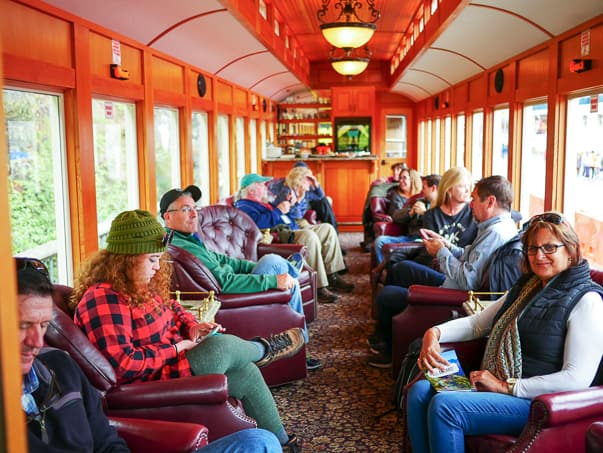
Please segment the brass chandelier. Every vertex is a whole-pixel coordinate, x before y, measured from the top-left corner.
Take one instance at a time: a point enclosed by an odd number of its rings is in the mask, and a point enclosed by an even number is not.
[[[371,53],[366,45],[373,35],[376,29],[376,22],[380,16],[380,12],[375,7],[374,0],[366,0],[368,17],[364,20],[359,17],[364,4],[359,0],[337,0],[333,5],[334,10],[340,10],[333,22],[326,22],[327,10],[331,0],[322,0],[322,7],[317,13],[318,19],[321,23],[320,27],[324,37],[333,47],[329,54],[332,67],[340,74],[347,76],[351,76],[359,74],[365,70],[370,59]],[[363,53],[357,49],[364,47]]]

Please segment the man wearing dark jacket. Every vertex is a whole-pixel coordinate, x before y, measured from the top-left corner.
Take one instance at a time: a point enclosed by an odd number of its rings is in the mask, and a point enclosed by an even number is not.
[[[45,332],[53,316],[53,288],[44,266],[36,260],[17,258],[20,359],[20,366],[23,379],[21,402],[26,416],[29,453],[101,452],[106,453],[129,453],[130,449],[109,422],[103,411],[99,392],[92,386],[77,365],[66,352],[55,349],[43,349]],[[251,451],[262,453],[272,453],[297,450],[282,450],[277,438],[271,432],[261,429],[247,429],[225,436],[198,450],[194,453],[240,453]]]

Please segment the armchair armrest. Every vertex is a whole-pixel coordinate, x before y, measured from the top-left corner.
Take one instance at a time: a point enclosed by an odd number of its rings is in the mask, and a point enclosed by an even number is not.
[[[399,249],[404,249],[410,251],[418,250],[424,248],[424,244],[421,242],[417,242],[414,241],[410,242],[391,243],[383,245],[383,250],[384,256],[388,256],[396,250]]]
[[[209,375],[185,377],[161,381],[137,382],[111,388],[105,396],[107,405],[111,410],[128,409],[137,409],[194,404],[205,405],[212,405],[224,403],[228,400],[228,394],[227,379],[225,375],[215,374]]]
[[[304,258],[307,257],[307,246],[300,244],[282,244],[278,243],[274,244],[269,244],[259,243],[257,249],[258,257],[271,253],[279,255],[285,258],[294,253],[301,253]]]
[[[391,216],[386,214],[380,213],[373,213],[373,216],[374,222],[384,222],[391,223],[393,220]]]
[[[315,210],[309,209],[305,212],[303,218],[311,224],[318,224],[319,222],[317,219],[317,214]]]
[[[414,305],[458,305],[459,308],[462,308],[462,303],[467,300],[468,294],[466,290],[461,290],[421,285],[411,285],[408,290],[408,303]]]
[[[541,395],[535,398],[532,402],[529,421],[533,424],[537,419],[539,425],[545,427],[551,427],[558,426],[586,419],[599,419],[603,417],[603,385],[582,390],[561,392]]]
[[[288,291],[283,291],[275,289],[254,293],[219,294],[217,297],[221,303],[221,310],[226,310],[236,308],[267,305],[272,304],[279,304],[286,305],[290,301],[291,297]]]
[[[208,431],[206,427],[199,424],[174,422],[148,419],[141,419],[114,417],[109,417],[110,424],[116,429],[118,433],[126,442],[133,453],[154,451],[171,452],[193,452],[207,445],[208,439]]]
[[[403,227],[399,224],[392,222],[382,221],[378,221],[373,224],[373,230],[376,236],[386,235],[389,236],[400,236],[405,233]]]

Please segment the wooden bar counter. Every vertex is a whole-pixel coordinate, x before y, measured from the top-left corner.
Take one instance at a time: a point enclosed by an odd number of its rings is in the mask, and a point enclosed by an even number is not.
[[[378,175],[378,161],[376,156],[350,157],[321,156],[321,157],[302,159],[281,158],[271,159],[264,159],[262,163],[262,174],[266,176],[272,176],[276,178],[285,177],[295,163],[301,161],[305,162],[319,181],[325,193],[333,199],[333,206],[339,226],[340,231],[362,231],[362,212],[366,194],[370,184]]]

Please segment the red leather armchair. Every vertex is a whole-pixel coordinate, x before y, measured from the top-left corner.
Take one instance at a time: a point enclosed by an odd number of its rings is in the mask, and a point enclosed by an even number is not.
[[[304,246],[297,244],[265,244],[261,242],[262,235],[256,224],[247,214],[236,208],[229,206],[214,205],[201,208],[198,212],[199,216],[199,234],[206,246],[215,251],[236,258],[256,261],[265,254],[273,253],[286,257],[295,252],[301,252],[305,257],[308,251]],[[316,304],[317,297],[316,272],[307,265],[300,275],[299,279],[302,295],[302,301],[307,324],[311,322],[316,318],[317,311]]]
[[[187,377],[163,381],[141,382],[121,385],[117,384],[114,370],[108,361],[73,322],[73,316],[66,307],[73,288],[61,285],[55,285],[54,301],[55,305],[54,316],[45,335],[46,344],[55,348],[67,351],[80,367],[91,383],[103,396],[103,404],[106,414],[111,417],[161,420],[203,424],[208,428],[210,441],[240,430],[257,426],[255,421],[244,413],[241,402],[228,396],[227,380],[225,375],[211,375]]]
[[[408,349],[409,344],[417,338],[421,337],[428,328],[446,321],[452,318],[466,315],[461,303],[468,299],[467,291],[417,285],[413,285],[409,288],[408,299],[408,305],[405,310],[395,316],[392,321],[392,366],[392,371],[394,378],[398,375],[401,362]],[[591,278],[599,284],[603,284],[603,271],[591,270]]]
[[[598,453],[603,452],[603,421],[599,421],[593,423],[588,427],[586,435],[586,444],[585,453]]]
[[[139,419],[112,417],[109,420],[111,425],[115,427],[118,433],[126,442],[132,453],[147,453],[151,451],[160,451],[164,453],[192,453],[208,444],[208,431],[205,426],[191,423],[179,423],[160,420]]]
[[[277,333],[293,327],[303,327],[304,317],[293,311],[289,306],[290,294],[279,290],[271,290],[259,293],[237,294],[223,294],[219,283],[200,260],[185,250],[171,245],[168,250],[172,257],[174,267],[173,288],[184,292],[207,291],[214,291],[222,305],[216,316],[216,321],[223,325],[228,332],[245,339]],[[210,249],[233,257],[257,261],[259,257],[267,253],[275,253],[285,257],[297,251],[305,252],[305,247],[297,244],[262,244],[260,232],[253,220],[236,208],[220,205],[215,205],[199,209],[199,233],[204,242]],[[294,357],[276,362],[262,369],[262,373],[268,385],[279,385],[307,377],[305,354],[305,347]],[[299,279],[306,322],[313,320],[316,312],[316,273],[306,266]]]
[[[466,436],[466,453],[496,453],[527,452],[532,453],[571,452],[581,453],[585,451],[585,444],[588,443],[587,431],[592,423],[603,418],[603,386],[595,386],[584,390],[553,393],[540,395],[532,400],[528,422],[519,436],[499,435]],[[466,373],[472,370],[479,369],[485,341],[482,339],[473,341],[443,344],[442,347],[454,347]],[[401,451],[410,451],[410,442],[405,435]],[[592,447],[598,445],[593,435],[591,434]],[[406,424],[406,414],[404,414],[402,423]],[[599,448],[593,451],[601,452]]]
[[[406,229],[400,224],[396,223],[388,213],[389,205],[389,200],[384,197],[375,197],[371,199],[371,208],[373,211],[374,222],[373,227],[375,238],[381,235],[396,236],[400,236],[407,233]],[[404,207],[412,206],[417,200],[423,197],[422,191],[410,197],[404,204]]]

